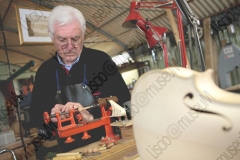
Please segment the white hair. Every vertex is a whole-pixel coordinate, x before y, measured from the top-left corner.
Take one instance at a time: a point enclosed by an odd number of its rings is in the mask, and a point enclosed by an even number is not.
[[[84,35],[86,28],[86,23],[85,19],[82,14],[79,10],[73,7],[65,5],[60,5],[56,7],[55,7],[52,11],[49,17],[48,22],[48,28],[50,37],[52,38],[54,33],[54,25],[56,24],[59,26],[61,26],[69,24],[77,20],[80,23],[81,27],[83,36]]]

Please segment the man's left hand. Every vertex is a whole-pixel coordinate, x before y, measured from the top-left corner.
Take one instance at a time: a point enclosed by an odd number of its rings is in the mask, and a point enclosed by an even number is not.
[[[83,110],[84,108],[80,103],[68,102],[67,102],[64,107],[63,106],[62,112],[66,112],[70,110],[70,109],[74,109],[78,108],[79,110]]]
[[[89,122],[87,121],[92,121],[94,118],[92,114],[91,114],[86,110],[84,110],[84,107],[79,103],[71,102],[67,102],[63,108],[62,111],[63,112],[69,111],[70,109],[74,109],[78,108],[78,109],[80,112],[82,116],[84,121]]]

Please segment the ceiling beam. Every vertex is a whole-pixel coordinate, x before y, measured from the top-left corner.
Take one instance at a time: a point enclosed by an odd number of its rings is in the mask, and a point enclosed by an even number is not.
[[[29,57],[36,59],[36,60],[45,61],[45,60],[35,56],[31,55],[27,53],[26,53],[16,50],[8,48],[6,49],[9,51],[16,52]],[[2,49],[5,50],[3,49],[5,48],[0,46],[0,49]]]
[[[18,30],[12,28],[6,27],[4,27],[4,30],[10,31],[16,33],[18,33]]]
[[[94,26],[94,25],[87,21],[86,24],[86,25],[100,33],[107,37],[107,38],[112,39],[112,41],[116,43],[124,49],[125,47],[125,45],[121,42],[112,36],[108,33]]]
[[[127,10],[125,10],[119,14],[111,19],[100,26],[98,27],[99,29],[104,26],[116,19],[118,17],[125,13],[126,13]],[[87,36],[90,35],[96,31],[95,30],[91,31],[88,35],[87,33]],[[94,44],[96,45],[92,45],[91,47],[93,47],[98,44]],[[113,38],[113,37],[112,36],[112,38]]]
[[[64,3],[69,4],[77,4],[89,6],[103,7],[107,7],[105,5],[101,4],[93,4],[89,3],[75,2],[66,2],[66,0],[51,0],[53,1],[52,2],[57,2],[55,1]],[[129,10],[130,8],[130,2],[128,7],[120,6],[111,6],[109,5],[110,8],[114,8],[125,9]],[[140,10],[146,11],[157,12],[164,12],[162,11],[150,9],[144,9],[140,8]],[[51,1],[49,1],[47,2],[51,2]]]
[[[112,36],[104,41],[111,40],[113,38],[117,39],[115,38],[124,34],[133,30],[134,29],[129,29],[125,31],[114,36]],[[150,20],[152,21],[152,22],[156,20],[160,17],[166,15],[166,12],[164,12],[164,13]],[[94,45],[90,47],[96,46]],[[92,32],[91,31],[91,33],[92,33]]]
[[[8,65],[8,63],[1,60],[0,59],[0,63],[4,63],[4,65],[1,64],[0,66]],[[10,65],[21,68],[22,66],[17,65],[15,64],[11,64],[10,62]]]
[[[56,6],[46,3],[46,2],[43,1],[45,0],[32,0],[30,1],[36,4],[41,5],[50,9],[52,9]],[[55,0],[55,1],[56,1],[57,0]]]

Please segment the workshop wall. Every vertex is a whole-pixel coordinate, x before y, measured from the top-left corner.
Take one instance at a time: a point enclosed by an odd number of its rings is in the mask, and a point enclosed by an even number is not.
[[[128,71],[121,74],[126,84],[127,85],[131,84],[133,79],[137,80],[139,78],[139,74],[137,69],[133,69],[135,70]]]
[[[229,26],[228,25],[226,30],[220,31],[217,33],[213,31],[214,34],[213,35],[214,39],[217,41],[218,47],[218,54],[220,54],[221,48],[225,46],[225,44],[232,43],[233,43],[240,47],[240,16],[235,14],[235,20],[233,24],[232,22]],[[240,84],[240,69],[238,68],[230,73],[231,81],[232,81],[232,85]],[[216,21],[218,21],[221,17],[219,14],[218,16],[213,18]]]
[[[216,33],[212,28],[212,35],[213,39],[217,42],[218,48],[217,52],[218,54],[219,55],[225,41],[226,44],[231,42],[234,43],[240,47],[240,17],[239,15],[235,15],[235,22],[230,24],[231,25],[227,26],[227,31],[226,29],[218,32]],[[141,56],[137,56],[135,60],[141,62],[145,61],[149,61],[151,69],[161,69],[165,68],[163,53],[163,51],[158,47],[154,48],[154,53],[146,52],[145,53],[140,55]],[[167,44],[169,63],[171,64],[175,64],[171,61],[174,59],[174,60],[178,60],[179,58],[179,50],[177,46],[171,44],[168,40]],[[198,57],[199,52],[194,49],[195,45],[193,43],[192,57],[193,55],[193,64],[192,69],[196,71],[200,71],[201,70],[199,66]],[[240,69],[236,69],[229,74],[230,77],[232,82],[232,85],[240,84]],[[190,49],[188,45],[187,44],[188,39],[185,39],[186,43],[186,49],[188,57],[188,60],[190,60]],[[221,18],[222,14],[219,14],[214,17],[211,18],[215,20],[216,21]],[[205,46],[203,36],[200,40],[203,49]]]

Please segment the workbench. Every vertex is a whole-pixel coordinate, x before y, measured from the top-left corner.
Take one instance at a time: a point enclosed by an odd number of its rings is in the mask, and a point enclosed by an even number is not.
[[[15,142],[8,144],[5,145],[0,147],[0,150],[8,148],[7,149],[15,149],[12,151],[14,151],[15,154],[18,160],[24,160],[27,158],[25,158],[23,153],[22,151],[24,150],[22,146],[22,142],[21,142],[20,138],[16,138],[16,142]],[[10,152],[7,152],[0,154],[0,160],[13,160],[12,154]],[[36,157],[34,152],[31,152],[31,156],[27,159],[29,160],[36,160]],[[25,144],[29,143],[33,140],[30,138],[25,138],[23,139]],[[30,145],[31,148],[35,147],[32,145]],[[16,149],[13,148],[17,148],[18,149]],[[18,148],[16,147],[20,147]]]
[[[140,159],[137,153],[137,150],[133,134],[133,131],[132,126],[127,126],[129,127],[121,127],[122,135],[123,138],[118,141],[118,144],[113,146],[109,149],[102,150],[100,151],[101,153],[100,155],[90,156],[86,156],[86,158],[84,159],[91,160],[123,160],[123,158],[127,156],[132,157],[129,155],[136,155],[133,157],[137,157],[138,158],[133,158],[133,160],[140,160]],[[94,143],[93,143],[77,149],[70,151],[71,152],[82,152],[86,149],[92,148],[96,148],[101,142],[99,141]],[[129,157],[128,159],[130,160]]]

